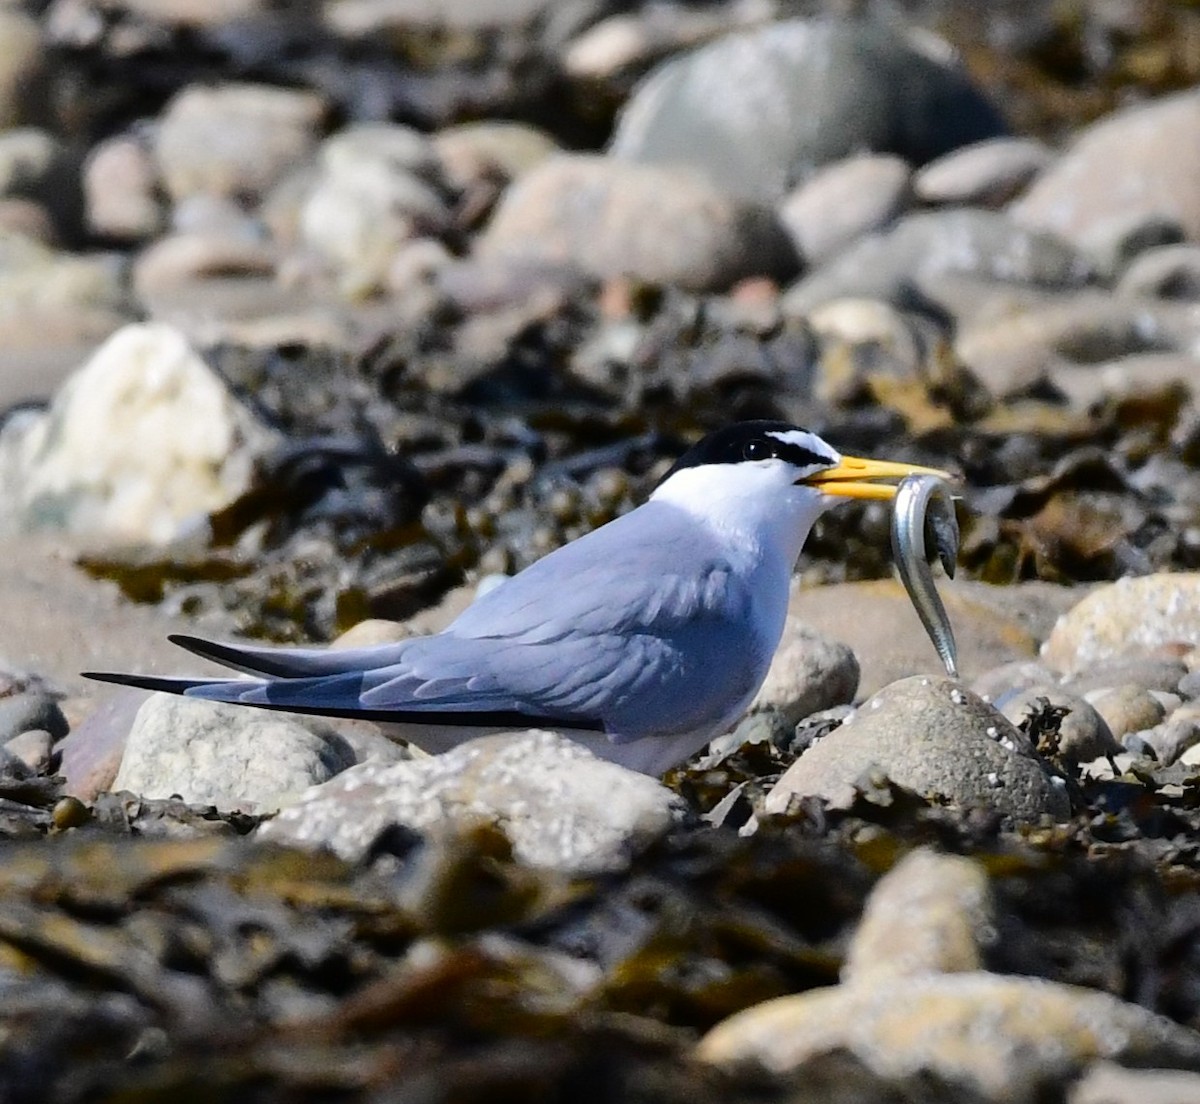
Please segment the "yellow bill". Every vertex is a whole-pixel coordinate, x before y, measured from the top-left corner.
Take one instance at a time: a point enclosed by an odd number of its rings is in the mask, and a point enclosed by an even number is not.
[[[956,477],[950,472],[909,463],[874,460],[843,455],[841,462],[835,467],[819,472],[800,481],[803,485],[812,486],[829,495],[851,498],[889,500],[895,497],[897,487],[875,480],[898,480],[913,474],[927,474],[953,481]]]

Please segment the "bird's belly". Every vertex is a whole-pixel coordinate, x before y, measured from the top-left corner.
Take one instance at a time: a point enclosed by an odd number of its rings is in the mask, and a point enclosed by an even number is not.
[[[701,749],[715,733],[706,731],[647,737],[629,742],[617,743],[600,731],[564,728],[549,729],[584,746],[599,758],[641,773],[658,776]],[[484,736],[515,735],[529,730],[502,726],[447,726],[401,723],[379,723],[380,731],[390,739],[404,741],[431,755],[442,754],[460,745]],[[546,731],[548,726],[535,726]]]

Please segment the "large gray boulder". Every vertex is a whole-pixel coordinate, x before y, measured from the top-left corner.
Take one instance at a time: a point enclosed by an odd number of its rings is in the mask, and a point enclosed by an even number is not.
[[[692,165],[730,194],[772,201],[781,197],[816,167],[864,151],[896,153],[918,165],[964,144],[1004,133],[1004,122],[953,59],[945,43],[929,35],[905,35],[884,24],[867,21],[812,21],[795,19],[729,35],[658,67],[635,92],[620,118],[610,149],[613,156],[645,163]]]

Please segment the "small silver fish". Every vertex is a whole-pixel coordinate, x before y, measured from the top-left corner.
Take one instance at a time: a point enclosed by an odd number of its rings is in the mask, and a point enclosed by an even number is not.
[[[901,480],[895,496],[891,532],[894,557],[903,584],[950,677],[957,678],[957,651],[952,627],[934,581],[926,545],[931,541],[948,577],[954,577],[959,543],[959,531],[953,500],[948,487],[939,477],[927,475],[911,475]]]

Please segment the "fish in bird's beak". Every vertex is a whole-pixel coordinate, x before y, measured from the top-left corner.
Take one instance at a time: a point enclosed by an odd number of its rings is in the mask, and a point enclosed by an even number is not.
[[[898,480],[913,474],[933,475],[947,480],[955,480],[956,476],[946,471],[903,462],[881,461],[843,455],[840,464],[797,481],[798,485],[811,486],[828,495],[848,498],[890,500],[896,496],[897,487],[875,480]]]

